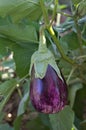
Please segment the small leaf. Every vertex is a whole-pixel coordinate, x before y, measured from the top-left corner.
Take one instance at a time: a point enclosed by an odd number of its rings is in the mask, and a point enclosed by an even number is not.
[[[73,125],[74,119],[74,114],[70,107],[68,106],[66,106],[63,110],[56,114],[51,114],[49,115],[51,124],[53,129],[54,130],[71,130]]]
[[[83,88],[83,85],[80,83],[79,83],[72,85],[69,89],[69,94],[70,106],[73,107],[75,98],[76,97],[76,93],[78,90]]]
[[[16,87],[17,81],[14,79],[10,79],[12,80],[6,81],[0,85],[0,100],[1,98],[0,105],[0,112],[1,112],[4,106],[9,99],[12,93]]]
[[[24,95],[24,96],[20,102],[18,109],[17,116],[19,116],[23,114],[25,112],[26,108],[27,106],[28,108],[28,104],[29,100],[28,102],[29,98],[29,82],[27,83],[28,89],[27,91]]]

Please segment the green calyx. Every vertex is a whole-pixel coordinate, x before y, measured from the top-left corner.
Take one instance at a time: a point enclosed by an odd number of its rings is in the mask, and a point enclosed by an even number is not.
[[[45,77],[43,76],[45,76],[48,65],[51,65],[52,67],[57,73],[60,79],[63,80],[61,76],[60,71],[55,61],[54,55],[52,53],[47,47],[46,44],[46,40],[43,32],[42,34],[41,32],[40,37],[39,47],[38,51],[37,51],[33,54],[31,58],[31,62],[29,74],[31,75],[31,71],[33,66],[34,66],[35,72],[35,78],[40,78],[41,79]]]

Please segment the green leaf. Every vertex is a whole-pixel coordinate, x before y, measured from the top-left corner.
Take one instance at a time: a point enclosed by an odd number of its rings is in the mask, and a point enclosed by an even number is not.
[[[54,130],[71,130],[73,125],[74,119],[74,114],[70,107],[68,106],[66,106],[63,110],[56,114],[51,114],[49,115],[51,124],[53,129]]]
[[[27,106],[28,108],[29,96],[29,82],[27,83],[28,89],[26,93],[25,93],[19,104],[17,115],[19,116],[23,114],[25,112],[26,108]]]
[[[9,99],[12,93],[16,87],[17,81],[14,79],[10,79],[12,80],[6,81],[0,85],[0,112],[1,112],[4,106]]]
[[[14,130],[20,130],[22,121],[22,115],[21,115],[17,117],[16,118],[14,122]]]
[[[85,16],[86,14],[86,0],[82,0],[79,4],[77,10],[78,8],[77,12],[78,11],[79,16]]]
[[[44,125],[49,127],[51,129],[52,128],[51,125],[49,118],[49,115],[48,114],[40,113],[39,116]]]
[[[34,50],[35,52],[38,46],[38,44],[34,43],[25,42],[27,43],[22,43],[18,42],[20,43],[13,42],[9,40],[4,38],[0,38],[0,48],[1,46],[0,50],[2,54],[4,50],[6,53],[6,49],[7,51],[9,47],[14,53],[14,62],[15,60],[17,74],[21,77],[22,77],[29,73],[29,70],[31,57],[34,52]]]
[[[39,117],[37,117],[37,118],[28,122],[27,127],[29,130],[50,130],[49,127],[48,127],[44,125]]]
[[[38,20],[42,12],[41,9],[39,2],[39,0],[24,0],[26,1],[22,0],[10,0],[12,1],[8,0],[0,0],[0,15],[3,16],[11,15],[14,21],[18,21],[26,17],[30,19],[31,20]]]
[[[78,90],[83,88],[83,85],[80,83],[76,83],[78,84],[75,84],[71,86],[70,85],[69,92],[69,96],[70,106],[73,107],[76,95],[76,93]]]
[[[7,124],[0,124],[0,130],[14,130],[12,127]]]
[[[4,22],[4,25],[1,21],[0,26],[0,34],[5,36],[10,39],[15,40],[18,42],[18,41],[23,42],[34,42],[35,41],[36,43],[37,39],[37,36],[35,27],[31,24],[30,25],[20,24],[14,24],[9,22],[8,24],[8,22],[5,17],[4,19],[0,19]],[[5,21],[6,19],[6,23]]]
[[[21,77],[22,77],[28,74],[29,73],[29,69],[30,65],[31,57],[33,53],[37,48],[38,45],[34,43],[26,43],[28,44],[24,44],[18,45],[19,44],[14,45],[13,49],[14,53],[14,62],[15,60],[17,74]]]
[[[1,38],[0,36],[0,54],[4,56],[7,56],[8,52],[9,54],[8,50],[8,46],[12,45],[10,46],[12,46],[13,42],[12,42],[9,40],[5,38]]]
[[[72,33],[69,33],[63,36],[60,40],[62,46],[65,52],[66,51],[67,53],[68,49],[73,50],[77,49],[79,47],[79,43],[77,42],[79,42],[77,36],[78,35],[74,32],[70,32]]]
[[[72,0],[75,5],[76,5],[83,0]]]
[[[83,117],[85,113],[83,112],[85,108],[86,98],[86,85],[84,85],[83,88],[77,91],[75,100],[73,109],[74,109],[76,116],[81,120],[83,120]]]

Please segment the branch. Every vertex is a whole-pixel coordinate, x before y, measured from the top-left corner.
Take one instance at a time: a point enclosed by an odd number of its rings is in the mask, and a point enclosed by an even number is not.
[[[61,47],[59,42],[56,36],[52,27],[49,27],[47,28],[52,38],[58,49],[63,59],[73,65],[77,65],[77,63],[73,60],[66,56],[62,47]]]

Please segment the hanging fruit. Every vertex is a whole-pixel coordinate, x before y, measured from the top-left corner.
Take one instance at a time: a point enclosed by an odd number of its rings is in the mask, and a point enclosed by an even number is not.
[[[40,112],[47,113],[49,114],[58,112],[62,110],[67,103],[67,86],[65,81],[55,61],[54,55],[51,52],[46,46],[46,40],[44,35],[44,31],[42,32],[41,30],[40,35],[40,40],[38,52],[37,50],[32,56],[31,60],[30,73],[31,77],[30,90],[30,98],[33,105],[36,110]]]

